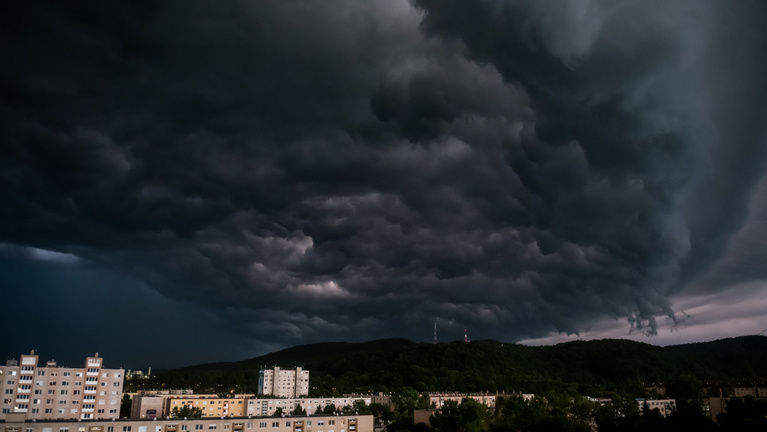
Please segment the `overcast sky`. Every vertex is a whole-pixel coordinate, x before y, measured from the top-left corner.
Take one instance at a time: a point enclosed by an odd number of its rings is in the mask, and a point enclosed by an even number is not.
[[[247,358],[294,345],[325,341],[364,341],[390,336],[430,342],[435,321],[441,341],[469,338],[540,344],[580,338],[623,337],[664,345],[759,333],[767,327],[767,8],[761,1],[336,0],[142,1],[5,1],[0,4],[0,282],[1,361],[37,349],[43,360],[54,358],[73,366],[98,351],[108,367],[173,366]]]

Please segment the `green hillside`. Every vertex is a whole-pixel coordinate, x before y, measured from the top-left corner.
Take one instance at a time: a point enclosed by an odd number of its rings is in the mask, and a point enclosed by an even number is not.
[[[232,392],[255,392],[258,380],[258,370],[263,366],[300,367],[310,370],[311,396],[349,393],[396,392],[407,387],[420,391],[497,392],[540,392],[553,389],[594,396],[612,394],[637,395],[644,391],[642,383],[673,381],[682,376],[693,377],[705,385],[719,386],[739,382],[767,381],[767,336],[747,336],[710,342],[663,347],[625,340],[576,341],[550,346],[535,347],[489,341],[458,342],[435,344],[416,343],[403,339],[390,339],[361,343],[322,343],[299,346],[238,362],[209,364],[168,371],[151,380],[133,383],[146,387],[169,388],[191,388],[197,391]]]

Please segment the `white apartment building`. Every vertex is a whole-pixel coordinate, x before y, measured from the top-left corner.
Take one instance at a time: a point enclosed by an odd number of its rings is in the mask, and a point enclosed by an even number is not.
[[[5,420],[9,415],[20,414],[26,419],[42,420],[65,419],[115,419],[119,417],[120,403],[123,387],[124,369],[103,369],[103,359],[97,356],[87,357],[83,368],[58,367],[55,361],[48,361],[44,367],[38,366],[38,356],[33,352],[28,355],[22,355],[19,360],[9,360],[5,366],[0,366],[0,420]]]
[[[635,400],[639,404],[639,409],[642,410],[645,403],[650,410],[657,409],[664,418],[673,413],[676,408],[675,403],[675,399],[645,399],[639,398]]]
[[[283,370],[276,366],[271,369],[261,369],[259,375],[258,394],[269,395],[286,398],[293,398],[308,395],[309,377],[309,372],[297,366],[294,370]]]

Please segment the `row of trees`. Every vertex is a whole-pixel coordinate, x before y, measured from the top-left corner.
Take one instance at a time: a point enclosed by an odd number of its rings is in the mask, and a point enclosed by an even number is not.
[[[699,406],[693,407],[684,402],[670,415],[665,417],[656,409],[651,409],[646,405],[640,406],[633,400],[619,399],[607,404],[590,403],[584,398],[573,399],[554,394],[528,401],[518,398],[501,399],[495,411],[491,412],[486,407],[471,399],[466,399],[460,404],[450,401],[430,418],[433,432],[534,432],[541,431],[590,432],[594,430],[601,432],[681,432],[692,431],[707,432],[754,432],[767,430],[767,402],[748,397],[743,399],[732,399],[728,405],[728,412],[718,417],[718,424],[703,414]],[[412,430],[418,432],[421,428],[414,426]]]

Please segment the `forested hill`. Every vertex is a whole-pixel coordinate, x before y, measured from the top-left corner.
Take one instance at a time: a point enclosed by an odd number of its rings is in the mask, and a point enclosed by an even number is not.
[[[662,347],[625,340],[576,341],[550,346],[535,347],[491,341],[458,342],[434,344],[416,343],[402,339],[390,339],[361,343],[322,343],[298,346],[240,362],[206,364],[169,371],[143,383],[142,387],[192,388],[197,391],[234,392],[256,392],[259,368],[277,366],[288,368],[300,366],[310,370],[311,395],[380,392],[394,392],[408,386],[419,391],[507,391],[538,392],[550,389],[558,389],[592,395],[606,394],[615,392],[635,395],[643,390],[642,383],[671,381],[683,376],[697,378],[702,384],[767,381],[767,336],[747,336],[710,342]]]

